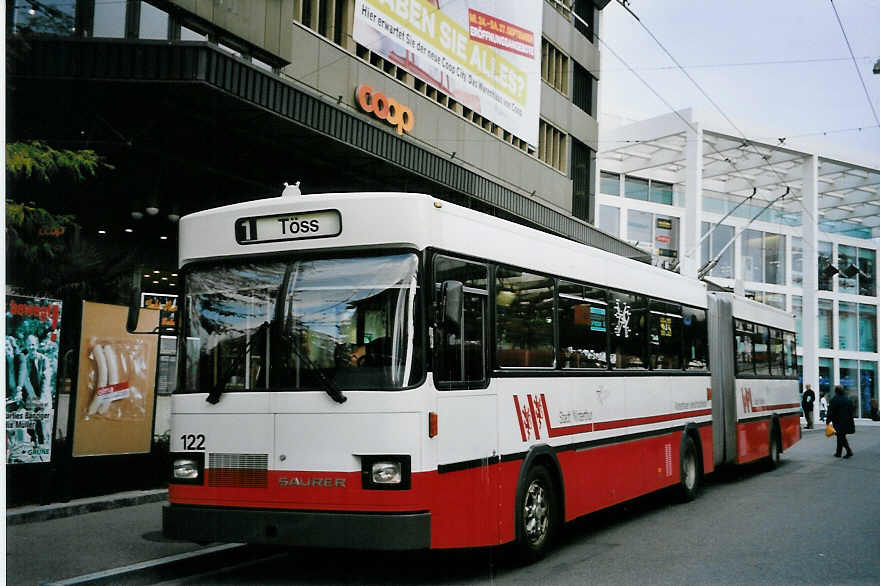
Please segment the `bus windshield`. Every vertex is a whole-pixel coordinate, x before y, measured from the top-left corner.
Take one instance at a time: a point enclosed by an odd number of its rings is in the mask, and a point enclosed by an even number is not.
[[[185,280],[185,378],[181,393],[269,390],[328,390],[328,386],[346,390],[371,389],[393,390],[413,385],[422,378],[420,349],[415,345],[416,333],[418,257],[414,253],[379,256],[239,261],[202,265],[187,274]]]

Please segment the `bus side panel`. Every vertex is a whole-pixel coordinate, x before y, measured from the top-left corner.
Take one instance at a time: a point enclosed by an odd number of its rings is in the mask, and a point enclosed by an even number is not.
[[[780,426],[782,447],[783,451],[789,448],[801,439],[800,415],[797,414],[780,417]]]
[[[681,441],[681,431],[677,430],[671,433],[639,440],[624,442],[582,451],[570,450],[558,453],[565,487],[566,521],[677,483],[680,477],[680,463],[679,448]],[[707,426],[709,440],[711,444],[711,429]]]
[[[498,479],[517,474],[519,461],[499,464],[484,465],[459,471],[439,473],[430,473],[432,490],[430,510],[431,514],[431,548],[481,547],[500,544]],[[513,497],[501,497],[501,503],[513,502]]]
[[[701,426],[698,431],[702,448],[703,472],[704,474],[708,474],[714,471],[715,463],[713,450],[714,446],[714,424]]]
[[[769,439],[771,420],[769,417],[751,421],[742,421],[737,424],[737,458],[736,463],[741,464],[754,461],[769,455]]]

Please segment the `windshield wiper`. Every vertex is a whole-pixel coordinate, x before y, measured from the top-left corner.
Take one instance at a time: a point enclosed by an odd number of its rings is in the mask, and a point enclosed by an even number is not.
[[[341,404],[347,401],[347,398],[333,380],[325,375],[323,371],[316,366],[313,361],[310,360],[306,354],[302,352],[292,340],[289,334],[283,333],[282,336],[290,349],[310,370],[316,374],[318,378],[323,384],[323,390],[336,402]]]
[[[248,354],[255,339],[268,329],[270,325],[270,321],[265,321],[256,328],[240,355],[234,358],[232,362],[219,378],[207,396],[206,401],[211,404],[217,404],[232,376],[238,369],[244,359]]]

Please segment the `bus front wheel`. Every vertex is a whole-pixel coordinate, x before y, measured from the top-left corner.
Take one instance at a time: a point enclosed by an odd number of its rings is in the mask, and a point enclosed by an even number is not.
[[[524,483],[524,489],[519,502],[518,549],[523,562],[530,563],[539,559],[546,553],[556,528],[557,504],[553,482],[548,471],[542,465],[536,465],[530,469]]]

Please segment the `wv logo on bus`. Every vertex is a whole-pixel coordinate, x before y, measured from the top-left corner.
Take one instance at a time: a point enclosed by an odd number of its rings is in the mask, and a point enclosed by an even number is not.
[[[545,437],[549,437],[548,424],[546,417],[548,412],[547,408],[545,394],[533,395],[529,394],[521,401],[519,397],[515,395],[513,397],[514,404],[517,414],[522,441],[530,441],[533,439],[541,439],[543,433]]]

